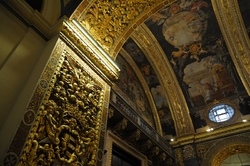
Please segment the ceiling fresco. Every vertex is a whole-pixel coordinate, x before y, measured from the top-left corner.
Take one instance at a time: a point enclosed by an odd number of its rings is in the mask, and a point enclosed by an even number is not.
[[[207,126],[207,121],[204,117],[204,110],[208,104],[216,100],[220,100],[227,99],[236,102],[240,109],[243,115],[250,114],[248,110],[250,106],[249,99],[232,60],[219,27],[213,11],[211,2],[208,0],[181,0],[163,8],[154,14],[148,19],[144,23],[155,37],[165,54],[170,63],[179,83],[185,97],[193,124],[196,130]],[[163,89],[152,66],[146,57],[151,55],[145,56],[142,50],[132,38],[129,38],[123,46],[123,49],[131,56],[145,80],[149,88],[158,112],[162,128],[163,135],[167,138],[176,135],[174,124]],[[119,83],[121,88],[126,91],[132,87],[126,87],[124,79],[124,73],[122,71]],[[249,15],[249,11],[242,9],[244,18],[246,27],[249,27],[249,21],[246,19]],[[121,55],[118,55],[116,63],[126,63],[119,60]],[[241,5],[249,5],[249,1],[245,0]],[[127,95],[136,97],[131,101],[136,101],[137,95],[129,95],[127,91]],[[125,70],[127,75],[130,73],[121,67],[121,71]],[[134,79],[130,83],[139,81]]]
[[[124,93],[127,95],[131,103],[135,102],[134,103],[135,108],[134,108],[137,113],[141,115],[144,120],[154,128],[155,128],[155,124],[152,113],[150,107],[148,103],[149,103],[141,84],[133,70],[126,60],[125,62],[123,57],[119,55],[118,55],[116,60],[117,64],[121,70],[119,78],[116,83],[116,84],[122,91]]]
[[[218,100],[229,96],[238,95],[239,91],[245,91],[238,76],[235,68],[229,54],[212,9],[212,4],[208,1],[200,1],[182,1],[179,3],[175,3],[159,11],[150,18],[146,23],[146,24],[155,36],[165,52],[174,70],[179,81],[188,104],[190,108],[204,107],[207,104],[216,99]]]
[[[123,47],[132,58],[135,62],[142,74],[149,88],[155,103],[162,127],[162,131],[164,135],[170,135],[175,136],[176,134],[174,127],[174,125],[170,111],[168,107],[166,99],[163,88],[160,84],[155,72],[152,67],[145,55],[144,55],[142,51],[137,45],[130,37],[123,46]]]

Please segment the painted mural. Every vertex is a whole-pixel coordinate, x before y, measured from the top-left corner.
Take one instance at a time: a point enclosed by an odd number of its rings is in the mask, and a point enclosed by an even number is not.
[[[206,126],[206,121],[202,119],[198,110],[204,109],[206,105],[212,101],[231,97],[238,98],[243,94],[246,94],[243,86],[237,73],[230,56],[217,22],[212,8],[211,1],[207,0],[181,0],[162,9],[156,13],[149,19],[145,23],[155,36],[162,47],[168,58],[178,79],[190,109],[190,113],[195,129]]]
[[[195,129],[205,127],[207,123],[202,114],[202,110],[211,102],[215,100],[226,99],[233,99],[239,101],[239,109],[243,116],[250,114],[250,98],[247,94],[235,68],[214,14],[210,0],[180,0],[155,13],[145,23],[152,32],[164,51],[170,62],[180,84],[187,102],[190,111],[190,115]],[[162,127],[163,133],[166,138],[176,135],[174,125],[168,105],[166,101],[165,94],[153,69],[146,57],[136,43],[130,37],[123,46],[123,47],[133,59],[142,73],[149,88],[157,108]],[[131,88],[135,80],[134,75],[125,65],[121,67],[122,72],[120,82],[121,89],[130,97],[132,101],[136,101],[142,95],[136,95]],[[247,19],[250,15],[244,6],[249,6],[249,2],[246,0],[241,1],[244,22],[249,33],[249,28],[250,23]]]
[[[164,91],[161,86],[157,77],[151,65],[141,50],[134,41],[131,38],[127,40],[127,42],[122,46],[133,59],[137,65],[145,79],[148,86],[150,90],[156,106],[157,108],[158,114],[161,122],[163,133],[166,137],[166,135],[172,136],[176,135],[174,127],[174,125],[168,105],[165,96]]]
[[[216,99],[220,99],[238,94],[238,92],[244,90],[229,54],[214,15],[210,1],[196,0],[182,0],[167,7],[154,14],[146,23],[146,24],[156,37],[164,50],[169,59],[178,78],[190,108],[203,106]]]
[[[123,57],[119,54],[117,57],[116,62],[120,69],[121,70],[119,78],[116,83],[119,88],[129,97],[131,101],[135,102],[136,109],[137,113],[141,115],[144,120],[154,128],[154,122],[152,113],[148,103],[148,101],[141,85],[137,77],[132,69],[129,64],[125,61]]]
[[[238,0],[239,6],[241,12],[242,18],[244,22],[249,38],[250,38],[250,20],[249,22],[250,14],[250,9],[249,11],[250,7],[250,1],[248,0]]]

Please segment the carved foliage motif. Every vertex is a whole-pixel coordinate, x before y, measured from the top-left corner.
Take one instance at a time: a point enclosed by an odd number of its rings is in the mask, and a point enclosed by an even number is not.
[[[20,159],[19,165],[63,165],[67,164],[74,165],[86,165],[90,166],[95,165],[96,159],[96,155],[98,144],[99,134],[101,119],[101,108],[103,105],[103,91],[101,87],[97,85],[94,79],[68,56],[63,62],[62,66],[55,79],[55,83],[52,87],[49,97],[41,107],[33,127],[31,131]]]
[[[87,29],[92,36],[101,44],[107,52],[113,45],[116,40],[137,17],[144,11],[148,12],[153,7],[162,2],[161,0],[130,0],[126,1],[122,0],[107,1],[101,0],[97,0],[89,9],[82,19],[81,23],[83,27]]]

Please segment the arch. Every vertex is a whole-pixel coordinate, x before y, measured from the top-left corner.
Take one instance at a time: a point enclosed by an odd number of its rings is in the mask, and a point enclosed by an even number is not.
[[[83,1],[76,9],[69,19],[72,20],[77,20],[88,32],[102,47],[107,53],[109,53],[111,58],[115,59],[123,44],[139,25],[143,23],[146,20],[154,13],[160,9],[176,1],[177,0],[168,0],[164,1],[160,0],[151,0],[144,2],[135,1],[137,2],[119,1],[101,2],[93,0],[89,2]],[[118,19],[117,15],[121,16]]]
[[[204,158],[201,165],[204,166],[220,166],[221,163],[228,157],[235,154],[240,153],[250,153],[250,141],[249,137],[241,135],[240,135],[236,137],[231,137],[224,139],[221,140],[215,144],[209,149]]]

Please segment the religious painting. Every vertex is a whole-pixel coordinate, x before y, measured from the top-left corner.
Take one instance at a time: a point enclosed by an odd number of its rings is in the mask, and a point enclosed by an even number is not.
[[[132,102],[136,102],[133,104],[135,104],[137,113],[142,116],[143,119],[153,127],[154,125],[155,127],[153,117],[150,107],[148,103],[149,103],[141,85],[137,77],[130,66],[123,58],[120,54],[117,57],[116,62],[120,69],[120,74],[119,78],[116,83],[119,88],[127,95]]]
[[[130,37],[124,45],[124,48],[133,59],[139,68],[145,79],[149,87],[149,88],[154,87],[160,84],[157,77],[153,69],[145,56],[141,50],[131,38]]]
[[[174,126],[170,111],[166,100],[163,88],[160,84],[158,79],[151,65],[144,54],[143,53],[136,43],[130,38],[127,41],[123,46],[123,47],[133,59],[137,65],[145,79],[148,86],[150,90],[156,106],[161,123],[164,135],[176,135],[174,128]],[[163,126],[170,126],[167,128]],[[171,130],[168,129],[171,128]]]
[[[238,0],[239,7],[241,12],[242,18],[246,28],[249,38],[250,38],[250,20],[249,22],[250,14],[250,9],[249,11],[250,7],[250,1],[248,0]]]
[[[237,96],[240,91],[244,91],[244,88],[237,73],[230,56],[214,14],[210,0],[181,0],[166,7],[156,13],[149,19],[145,23],[155,36],[159,42],[167,56],[175,72],[187,101],[189,108],[196,110],[200,108],[204,108],[207,104],[216,99],[217,100],[232,96]]]

